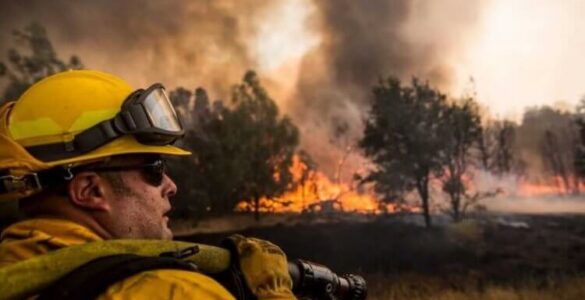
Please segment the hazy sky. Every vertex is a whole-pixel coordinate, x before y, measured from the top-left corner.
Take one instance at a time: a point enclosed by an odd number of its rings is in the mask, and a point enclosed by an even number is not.
[[[447,67],[453,72],[450,92],[454,95],[460,94],[474,85],[480,102],[486,105],[494,116],[519,120],[526,107],[540,105],[574,106],[585,93],[585,0],[488,0],[483,2],[477,22],[471,25],[464,42],[453,46],[457,49],[449,54]],[[273,55],[260,55],[267,58],[262,64],[268,71],[293,58],[319,44],[319,34],[300,26],[312,9],[309,2],[298,1],[280,6],[286,18],[274,18],[265,23],[265,35],[259,35],[257,47],[261,53]],[[425,35],[425,28],[431,31],[445,22],[442,18],[450,16],[448,12],[434,13],[430,16],[414,12],[420,19],[412,18],[405,26],[405,32],[410,27],[419,26],[415,33],[409,35],[412,39],[421,41],[433,37],[433,33]],[[450,5],[441,6],[447,1],[440,1],[431,8],[436,11],[454,9]],[[291,37],[295,37],[294,47],[281,47]],[[444,26],[443,34],[448,35],[453,26]],[[469,83],[472,76],[475,83]]]
[[[368,17],[385,27],[400,26],[399,30],[388,28],[390,40],[403,32],[402,40],[395,44],[384,42],[383,30],[377,30],[380,47],[363,48],[363,55],[376,55],[378,59],[385,57],[383,51],[399,49],[388,55],[390,61],[411,54],[421,62],[406,61],[409,67],[399,71],[400,63],[393,63],[377,73],[385,76],[395,70],[402,76],[419,75],[439,78],[448,84],[451,94],[456,95],[470,87],[469,78],[473,76],[480,101],[496,116],[518,118],[527,106],[553,104],[561,101],[574,105],[585,92],[585,0],[477,0],[407,1],[413,7],[398,15],[393,11],[405,9],[398,4],[405,1],[373,1],[367,4],[354,5],[347,1],[307,0],[276,0],[255,5],[253,1],[210,0],[190,1],[177,0],[166,2],[144,1],[145,5],[136,8],[136,1],[121,4],[113,1],[56,1],[47,2],[34,0],[23,2],[0,0],[0,50],[5,53],[11,28],[19,28],[34,20],[46,25],[61,54],[78,53],[87,66],[117,73],[138,85],[160,80],[186,86],[214,86],[209,77],[218,77],[217,81],[236,81],[247,67],[256,69],[267,79],[269,87],[278,100],[295,91],[299,72],[319,71],[318,63],[328,63],[327,56],[340,52],[331,48],[335,38],[345,38],[344,42],[350,41],[352,36],[343,36],[343,32],[351,29],[353,25],[363,26],[356,39],[368,34]],[[328,21],[338,33],[326,36],[314,16],[331,8],[333,2],[337,6]],[[324,47],[323,40],[330,45],[323,59],[314,54]],[[383,23],[384,15],[393,18],[409,16],[394,23]],[[365,19],[345,27],[334,22],[351,22],[366,14]],[[333,68],[324,77],[346,70]],[[335,62],[341,67],[346,56],[340,56]],[[307,67],[307,62],[314,64],[313,69]],[[234,30],[228,28],[234,24],[239,25]],[[348,54],[361,56],[355,51]],[[344,12],[353,9],[355,14]],[[208,18],[205,23],[198,21]]]
[[[549,104],[553,105],[560,101],[574,105],[585,93],[585,0],[565,0],[561,1],[541,0],[493,0],[483,8],[483,16],[478,26],[477,35],[471,38],[456,68],[459,82],[454,89],[461,89],[469,75],[474,77],[480,101],[488,105],[492,113],[505,117],[518,117],[526,106]]]

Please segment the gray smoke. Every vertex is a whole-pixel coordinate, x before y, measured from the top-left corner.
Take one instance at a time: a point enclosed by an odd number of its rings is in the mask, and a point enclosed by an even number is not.
[[[412,76],[421,77],[442,88],[450,86],[452,75],[451,66],[473,32],[483,6],[474,1],[459,0],[428,1],[424,0],[312,0],[315,9],[306,24],[322,41],[303,57],[297,85],[292,94],[282,95],[281,91],[268,91],[274,95],[285,113],[289,114],[301,129],[303,145],[328,174],[333,174],[337,164],[347,146],[353,143],[360,134],[370,88],[381,78],[391,75],[407,80]],[[10,30],[23,28],[32,22],[38,22],[46,27],[58,53],[64,58],[74,53],[81,58],[85,66],[111,72],[127,79],[136,86],[142,86],[155,82],[162,82],[171,88],[182,86],[191,89],[197,86],[204,86],[213,98],[229,99],[229,87],[238,82],[246,69],[258,69],[260,64],[250,48],[250,40],[257,36],[259,22],[284,0],[272,1],[234,0],[167,1],[59,0],[46,1],[38,0],[17,1],[0,0],[0,55],[4,55],[11,44]],[[352,172],[360,167],[364,161],[357,159],[348,159],[347,171]],[[265,78],[269,88],[272,78]]]
[[[253,23],[255,15],[270,7],[250,0],[238,1],[219,1],[207,0],[195,2],[179,0],[159,1],[142,1],[84,0],[76,1],[58,0],[52,1],[32,0],[28,1],[2,1],[0,11],[0,52],[3,56],[11,42],[10,30],[23,28],[32,22],[37,22],[45,26],[59,53],[63,55],[76,54],[81,57],[86,66],[115,73],[136,85],[143,85],[158,81],[173,86],[182,85],[190,88],[199,85],[225,93],[226,81],[232,84],[238,81],[247,68],[256,66],[248,52],[246,39],[255,33]]]
[[[345,144],[358,139],[363,130],[362,123],[372,85],[391,75],[407,81],[414,76],[427,80],[434,86],[447,90],[452,83],[451,65],[471,35],[481,14],[481,4],[471,1],[457,0],[437,1],[381,0],[363,1],[341,0],[313,0],[318,8],[317,23],[323,38],[322,46],[306,57],[303,63],[296,95],[288,110],[300,119],[304,132],[311,132],[310,136],[303,139],[304,147],[317,156],[316,161],[326,165],[325,170],[332,170],[338,158],[343,155],[338,147],[329,152],[318,149],[331,149],[323,144],[331,141],[322,137],[334,137],[339,128],[348,127],[344,134]],[[364,161],[355,156],[349,163],[348,169],[358,170],[362,168]]]

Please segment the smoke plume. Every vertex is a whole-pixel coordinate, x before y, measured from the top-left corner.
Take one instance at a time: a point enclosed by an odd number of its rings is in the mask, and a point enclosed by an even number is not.
[[[322,38],[321,45],[306,57],[302,63],[296,94],[291,102],[290,112],[299,119],[304,132],[313,133],[304,139],[304,147],[310,150],[328,148],[323,145],[324,141],[330,142],[331,137],[335,138],[339,128],[347,128],[344,133],[345,143],[357,140],[363,131],[362,123],[371,87],[381,79],[392,75],[406,81],[415,76],[428,81],[433,85],[448,91],[452,83],[453,75],[452,66],[457,63],[457,56],[473,33],[473,28],[481,14],[481,6],[475,2],[455,0],[441,1],[416,1],[400,0],[390,1],[314,0],[317,10],[317,25]],[[330,164],[324,168],[331,171],[336,161],[330,157],[343,157],[344,147],[338,147],[333,151],[311,151],[320,163]],[[349,161],[348,169],[358,170],[364,162],[359,159]]]
[[[407,80],[414,75],[430,81],[433,85],[448,90],[454,77],[453,66],[457,64],[459,54],[472,36],[482,12],[479,2],[463,0],[428,1],[420,0],[380,0],[364,1],[342,0],[289,0],[267,1],[237,0],[206,0],[132,1],[94,0],[15,1],[1,0],[0,5],[0,56],[12,45],[10,32],[36,22],[45,26],[58,52],[63,58],[75,53],[81,58],[85,66],[115,73],[137,86],[143,86],[160,81],[170,88],[182,86],[192,89],[198,86],[204,86],[214,98],[228,99],[230,86],[238,82],[246,69],[256,69],[283,111],[301,128],[302,144],[328,174],[333,174],[340,158],[360,135],[370,88],[380,79],[391,75]],[[266,59],[277,59],[279,55],[302,44],[303,34],[314,39],[302,52],[266,67]],[[302,35],[293,31],[285,42],[269,43],[269,48],[259,49],[259,42],[282,38],[286,33],[278,31],[300,25],[304,31]],[[357,158],[348,160],[347,172],[356,171],[364,162]],[[284,20],[295,13],[302,16],[279,27],[269,22]]]

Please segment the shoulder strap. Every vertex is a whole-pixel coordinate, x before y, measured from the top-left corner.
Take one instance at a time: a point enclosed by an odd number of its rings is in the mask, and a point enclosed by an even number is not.
[[[69,273],[65,276],[54,283],[39,295],[38,300],[55,299],[67,300],[80,299],[94,299],[106,291],[108,287],[115,283],[142,272],[151,270],[164,269],[174,269],[192,271],[197,271],[196,266],[192,263],[187,262],[176,258],[168,257],[150,257],[131,254],[119,254],[107,256],[92,260]]]
[[[125,254],[132,254],[151,257],[162,256],[170,256],[194,263],[201,273],[209,275],[217,274],[230,268],[232,261],[228,250],[217,247],[192,243],[176,241],[148,240],[109,240],[107,241],[98,241],[85,244],[66,247],[8,265],[0,268],[0,299],[26,299],[40,293],[74,270],[87,263],[98,258],[112,255]]]

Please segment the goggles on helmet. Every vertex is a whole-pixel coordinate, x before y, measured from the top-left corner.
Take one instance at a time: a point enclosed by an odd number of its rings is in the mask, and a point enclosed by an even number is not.
[[[165,91],[164,87],[160,84],[155,84],[145,90],[140,89],[132,93],[123,103],[120,111],[114,118],[103,121],[77,134],[71,142],[26,147],[27,151],[32,155],[41,160],[46,161],[65,159],[77,156],[91,151],[124,135],[133,135],[138,142],[147,145],[170,145],[183,136],[184,131],[180,121]]]

